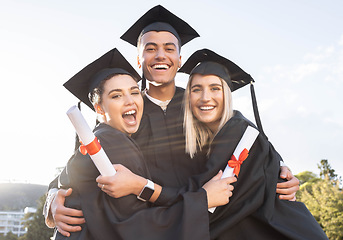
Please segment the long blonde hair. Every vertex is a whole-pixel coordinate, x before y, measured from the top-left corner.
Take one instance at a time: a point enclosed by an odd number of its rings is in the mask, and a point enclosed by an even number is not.
[[[186,146],[186,152],[190,154],[192,159],[199,149],[200,152],[204,146],[211,143],[214,137],[231,117],[233,116],[232,101],[232,96],[231,91],[226,82],[222,78],[218,77],[222,83],[224,100],[223,113],[217,131],[213,133],[208,127],[197,119],[193,114],[190,101],[191,87],[193,77],[191,74],[186,88],[184,97],[183,101],[184,115],[184,120],[183,124],[185,136]]]

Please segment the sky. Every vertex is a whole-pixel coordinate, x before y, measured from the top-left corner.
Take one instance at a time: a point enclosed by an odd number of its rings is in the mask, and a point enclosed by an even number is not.
[[[251,0],[235,1],[231,0],[143,1],[75,0],[46,1],[42,0],[0,0],[0,67],[2,103],[0,123],[0,182],[23,182],[47,185],[55,177],[57,167],[64,166],[73,152],[75,132],[66,114],[67,110],[78,101],[61,85],[85,66],[116,46],[138,71],[136,59],[137,53],[136,48],[121,40],[120,36],[142,15],[155,5],[160,4],[190,24],[202,36],[183,46],[181,53],[184,62],[197,49],[208,48],[233,61],[254,78],[256,95],[263,127],[270,141],[283,158],[294,174],[304,171],[310,171],[320,174],[317,165],[321,159],[326,159],[339,176],[343,176],[343,163],[341,153],[343,146],[343,29],[343,2],[339,0],[322,1],[316,0],[289,1],[273,0]],[[233,95],[234,107],[250,119],[254,121],[249,87],[245,87],[236,91]],[[96,123],[94,114],[84,106],[82,110],[91,128]],[[179,73],[175,79],[178,86],[186,86],[187,76]]]

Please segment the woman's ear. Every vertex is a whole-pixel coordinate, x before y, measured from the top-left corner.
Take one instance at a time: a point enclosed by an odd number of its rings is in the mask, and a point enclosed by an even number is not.
[[[99,104],[95,104],[94,106],[96,113],[101,114],[99,115],[104,115],[104,112],[102,108]]]

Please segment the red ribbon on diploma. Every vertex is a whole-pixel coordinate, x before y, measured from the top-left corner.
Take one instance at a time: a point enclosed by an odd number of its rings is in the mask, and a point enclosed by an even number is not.
[[[97,153],[101,150],[101,146],[97,138],[95,137],[93,141],[87,145],[86,146],[81,143],[80,148],[79,146],[79,151],[84,155],[86,155],[88,153],[89,155],[93,155]]]
[[[228,162],[228,166],[235,169],[234,170],[233,173],[238,177],[240,170],[241,165],[243,162],[248,156],[249,151],[245,148],[240,154],[238,160],[236,158],[233,154],[231,158]]]

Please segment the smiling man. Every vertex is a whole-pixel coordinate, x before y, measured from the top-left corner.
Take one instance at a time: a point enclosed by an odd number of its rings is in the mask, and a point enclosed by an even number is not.
[[[173,34],[164,31],[160,32],[151,31],[142,36],[138,44],[139,52],[138,65],[143,67],[143,72],[145,77],[149,83],[149,95],[163,101],[172,99],[175,92],[175,78],[177,71],[181,66],[180,46],[179,45],[178,40]]]
[[[148,164],[149,169],[155,181],[165,186],[176,188],[163,189],[160,199],[162,199],[165,193],[169,196],[175,195],[179,188],[187,184],[189,177],[204,171],[205,163],[205,158],[194,159],[190,158],[185,152],[185,145],[182,122],[183,116],[181,109],[184,89],[175,86],[175,77],[178,70],[181,66],[181,47],[199,35],[190,25],[163,7],[158,5],[147,12],[130,27],[120,38],[137,47],[138,51],[138,66],[142,68],[143,74],[142,87],[145,93],[144,102],[144,112],[140,128],[137,133],[133,135],[140,147]],[[145,90],[145,80],[148,84],[148,88]]]

